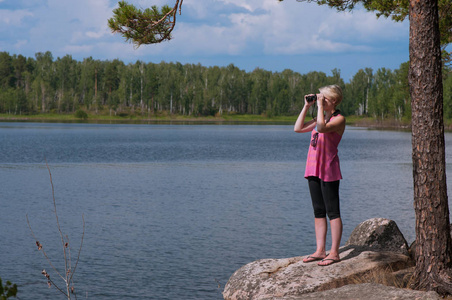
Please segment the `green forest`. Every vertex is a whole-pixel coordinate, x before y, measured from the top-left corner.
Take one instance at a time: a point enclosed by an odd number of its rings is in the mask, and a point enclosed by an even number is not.
[[[408,80],[408,62],[401,64],[398,70],[383,68],[376,70],[369,68],[359,70],[348,82],[344,82],[338,69],[333,69],[330,75],[317,71],[301,74],[287,69],[281,72],[272,72],[257,68],[251,72],[246,72],[231,64],[225,67],[206,67],[199,64],[162,63],[147,63],[142,61],[126,64],[119,60],[96,60],[91,57],[78,61],[68,55],[54,59],[52,52],[36,53],[34,58],[0,52],[0,114],[14,116],[36,115],[49,113],[65,115],[83,112],[90,115],[139,116],[149,117],[161,115],[175,115],[199,117],[204,116],[220,116],[234,114],[259,115],[264,117],[293,116],[298,114],[304,103],[303,98],[305,94],[318,92],[319,87],[330,84],[339,84],[344,90],[344,99],[339,108],[345,116],[364,116],[378,121],[387,120],[409,122],[411,113]],[[450,67],[444,67],[443,75],[444,85],[444,115],[446,120],[452,120],[452,77]]]

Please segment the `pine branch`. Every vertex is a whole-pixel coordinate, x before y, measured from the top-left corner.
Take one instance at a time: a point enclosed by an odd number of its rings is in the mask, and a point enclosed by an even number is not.
[[[109,26],[113,33],[119,33],[129,42],[133,43],[137,48],[143,44],[155,44],[171,40],[172,38],[171,34],[175,26],[177,11],[181,14],[181,9],[183,0],[177,0],[173,8],[166,5],[160,9],[156,6],[153,6],[144,10],[137,9],[135,6],[123,1],[118,2],[119,6],[117,9],[113,10],[114,16],[108,20]]]

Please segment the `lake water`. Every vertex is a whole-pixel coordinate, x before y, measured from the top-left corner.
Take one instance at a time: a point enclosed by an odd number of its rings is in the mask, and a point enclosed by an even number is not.
[[[222,289],[232,273],[243,265],[258,259],[291,257],[309,254],[315,250],[313,215],[306,181],[303,176],[310,134],[295,134],[292,125],[158,125],[0,123],[0,177],[1,187],[0,206],[0,278],[18,284],[20,299],[54,299],[60,296],[54,289],[48,289],[40,270],[46,269],[57,283],[61,282],[36,247],[26,221],[27,214],[33,231],[59,271],[63,269],[62,250],[53,212],[52,191],[45,162],[47,158],[52,175],[59,218],[63,232],[69,236],[74,263],[82,234],[82,214],[85,220],[84,242],[75,277],[75,285],[80,299],[222,299]],[[369,218],[380,217],[394,219],[409,242],[414,241],[414,212],[412,202],[411,136],[409,132],[381,131],[348,127],[339,148],[343,178],[341,185],[341,205],[344,228],[343,245],[356,225]],[[451,162],[452,134],[446,133],[448,170]]]

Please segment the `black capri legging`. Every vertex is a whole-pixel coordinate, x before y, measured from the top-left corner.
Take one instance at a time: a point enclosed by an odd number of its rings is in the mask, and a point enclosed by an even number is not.
[[[308,177],[309,186],[315,218],[326,218],[326,214],[330,220],[332,220],[340,217],[339,190],[339,182],[341,181],[325,182],[317,177]]]

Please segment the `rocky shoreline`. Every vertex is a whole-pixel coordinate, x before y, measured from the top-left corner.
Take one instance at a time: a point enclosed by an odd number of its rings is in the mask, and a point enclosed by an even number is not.
[[[282,300],[317,299],[364,299],[368,300],[379,299],[443,299],[435,292],[424,292],[401,288],[408,286],[414,267],[413,255],[405,239],[394,221],[382,218],[375,218],[363,222],[354,229],[348,241],[340,250],[341,262],[324,267],[318,266],[316,262],[303,263],[304,256],[280,259],[263,259],[247,264],[236,271],[230,278],[223,291],[224,300],[246,300],[255,299],[264,300],[277,299]],[[399,287],[367,282],[372,274],[383,273],[389,273],[399,283]]]

